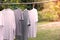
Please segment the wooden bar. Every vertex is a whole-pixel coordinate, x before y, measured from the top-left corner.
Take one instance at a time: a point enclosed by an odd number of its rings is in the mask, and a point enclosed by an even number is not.
[[[37,4],[44,3],[53,2],[57,2],[55,1],[40,1],[42,2],[37,2],[25,3],[0,3],[0,4],[5,5],[17,4]]]

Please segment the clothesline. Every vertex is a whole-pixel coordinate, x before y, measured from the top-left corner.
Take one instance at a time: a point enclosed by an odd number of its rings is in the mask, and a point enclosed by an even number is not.
[[[54,1],[46,1],[36,2],[24,3],[0,3],[0,6],[2,4],[3,5],[14,4],[36,4],[45,3],[52,2],[56,2],[56,0],[52,0]]]

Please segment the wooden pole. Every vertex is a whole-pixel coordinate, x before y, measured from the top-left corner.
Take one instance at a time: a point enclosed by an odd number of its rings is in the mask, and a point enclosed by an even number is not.
[[[55,1],[43,1],[39,2],[35,2],[25,3],[0,3],[0,4],[5,5],[17,4],[37,4],[44,3],[53,2],[57,2]]]

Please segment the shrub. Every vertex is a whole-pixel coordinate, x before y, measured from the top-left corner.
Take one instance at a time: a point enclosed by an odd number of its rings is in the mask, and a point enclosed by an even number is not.
[[[58,20],[58,16],[56,12],[57,11],[55,11],[48,9],[44,9],[44,10],[39,12],[39,21],[57,21]]]

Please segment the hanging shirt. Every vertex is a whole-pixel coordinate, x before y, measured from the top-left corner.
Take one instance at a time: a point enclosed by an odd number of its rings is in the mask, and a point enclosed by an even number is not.
[[[4,35],[4,39],[10,40],[14,40],[14,37],[15,25],[16,27],[15,23],[15,19],[14,12],[10,9],[5,9],[7,10],[3,10],[4,18],[4,24],[5,28],[3,29],[5,30],[4,33],[5,31]]]
[[[34,22],[38,22],[38,14],[37,9],[33,8],[32,10],[28,10],[28,13],[30,17],[30,19],[34,21]]]
[[[0,40],[3,40],[3,32],[4,34],[3,29],[4,25],[3,24],[4,18],[3,20],[4,17],[2,13],[2,11],[0,11]]]
[[[34,7],[32,10],[28,10],[29,17],[31,25],[29,28],[29,29],[28,37],[32,37],[30,38],[35,37],[36,37],[36,33],[37,29],[36,25],[38,21],[38,14],[36,9]]]
[[[23,29],[23,40],[28,40],[28,32],[30,21],[28,13],[26,12],[29,12],[25,9],[23,13],[24,20],[23,23],[23,27],[22,25]]]
[[[8,39],[7,40],[9,39],[9,29],[10,31],[8,24],[9,26],[8,21],[7,17],[8,17],[6,13],[7,13],[5,8],[2,12],[3,12],[4,16],[4,24],[2,25],[6,26],[4,28],[4,39]]]
[[[22,23],[20,23],[24,20],[22,10],[18,8],[19,9],[14,10],[15,17],[16,25],[16,35],[18,36],[22,36]]]

